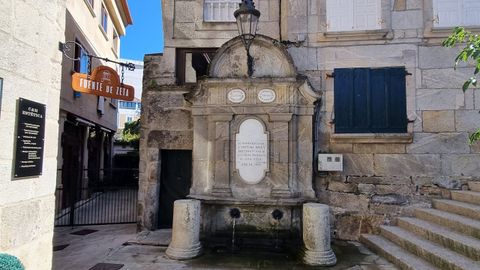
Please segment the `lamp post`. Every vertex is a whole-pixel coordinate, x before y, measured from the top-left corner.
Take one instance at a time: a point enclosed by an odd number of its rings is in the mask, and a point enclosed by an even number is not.
[[[234,16],[236,19],[238,31],[247,52],[247,56],[248,76],[251,77],[253,73],[253,59],[249,52],[252,42],[256,35],[257,26],[260,16],[260,12],[256,9],[252,0],[243,0],[240,4],[238,9],[234,12]]]

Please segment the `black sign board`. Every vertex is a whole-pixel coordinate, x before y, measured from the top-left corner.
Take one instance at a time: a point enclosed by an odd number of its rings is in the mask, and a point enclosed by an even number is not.
[[[16,144],[16,150],[14,174],[14,178],[34,176],[42,175],[42,169],[44,146],[45,124],[45,120],[46,106],[42,104],[28,100],[20,98],[19,103],[17,119]]]

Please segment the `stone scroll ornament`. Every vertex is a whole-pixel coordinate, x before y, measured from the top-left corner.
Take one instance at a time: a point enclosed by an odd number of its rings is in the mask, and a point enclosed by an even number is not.
[[[236,153],[235,151],[236,168],[242,180],[249,184],[256,184],[263,180],[264,177],[269,168],[268,163],[268,135],[265,131],[264,125],[257,119],[250,118],[243,121],[240,126],[239,131],[236,136]]]

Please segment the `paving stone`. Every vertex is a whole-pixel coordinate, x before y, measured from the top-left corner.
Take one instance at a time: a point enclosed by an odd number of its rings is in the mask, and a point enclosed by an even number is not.
[[[87,235],[92,233],[97,232],[97,230],[89,229],[84,229],[82,230],[76,231],[70,234],[75,235]]]
[[[88,270],[118,270],[120,269],[125,265],[121,264],[117,264],[103,263],[99,263],[97,264]]]

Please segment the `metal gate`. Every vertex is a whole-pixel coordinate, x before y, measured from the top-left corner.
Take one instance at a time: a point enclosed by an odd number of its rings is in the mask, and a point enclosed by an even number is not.
[[[56,205],[55,226],[93,225],[110,224],[133,223],[137,221],[138,174],[138,169],[117,169],[104,170],[98,179],[90,179],[87,181],[79,181],[66,187],[58,187],[56,190]]]

